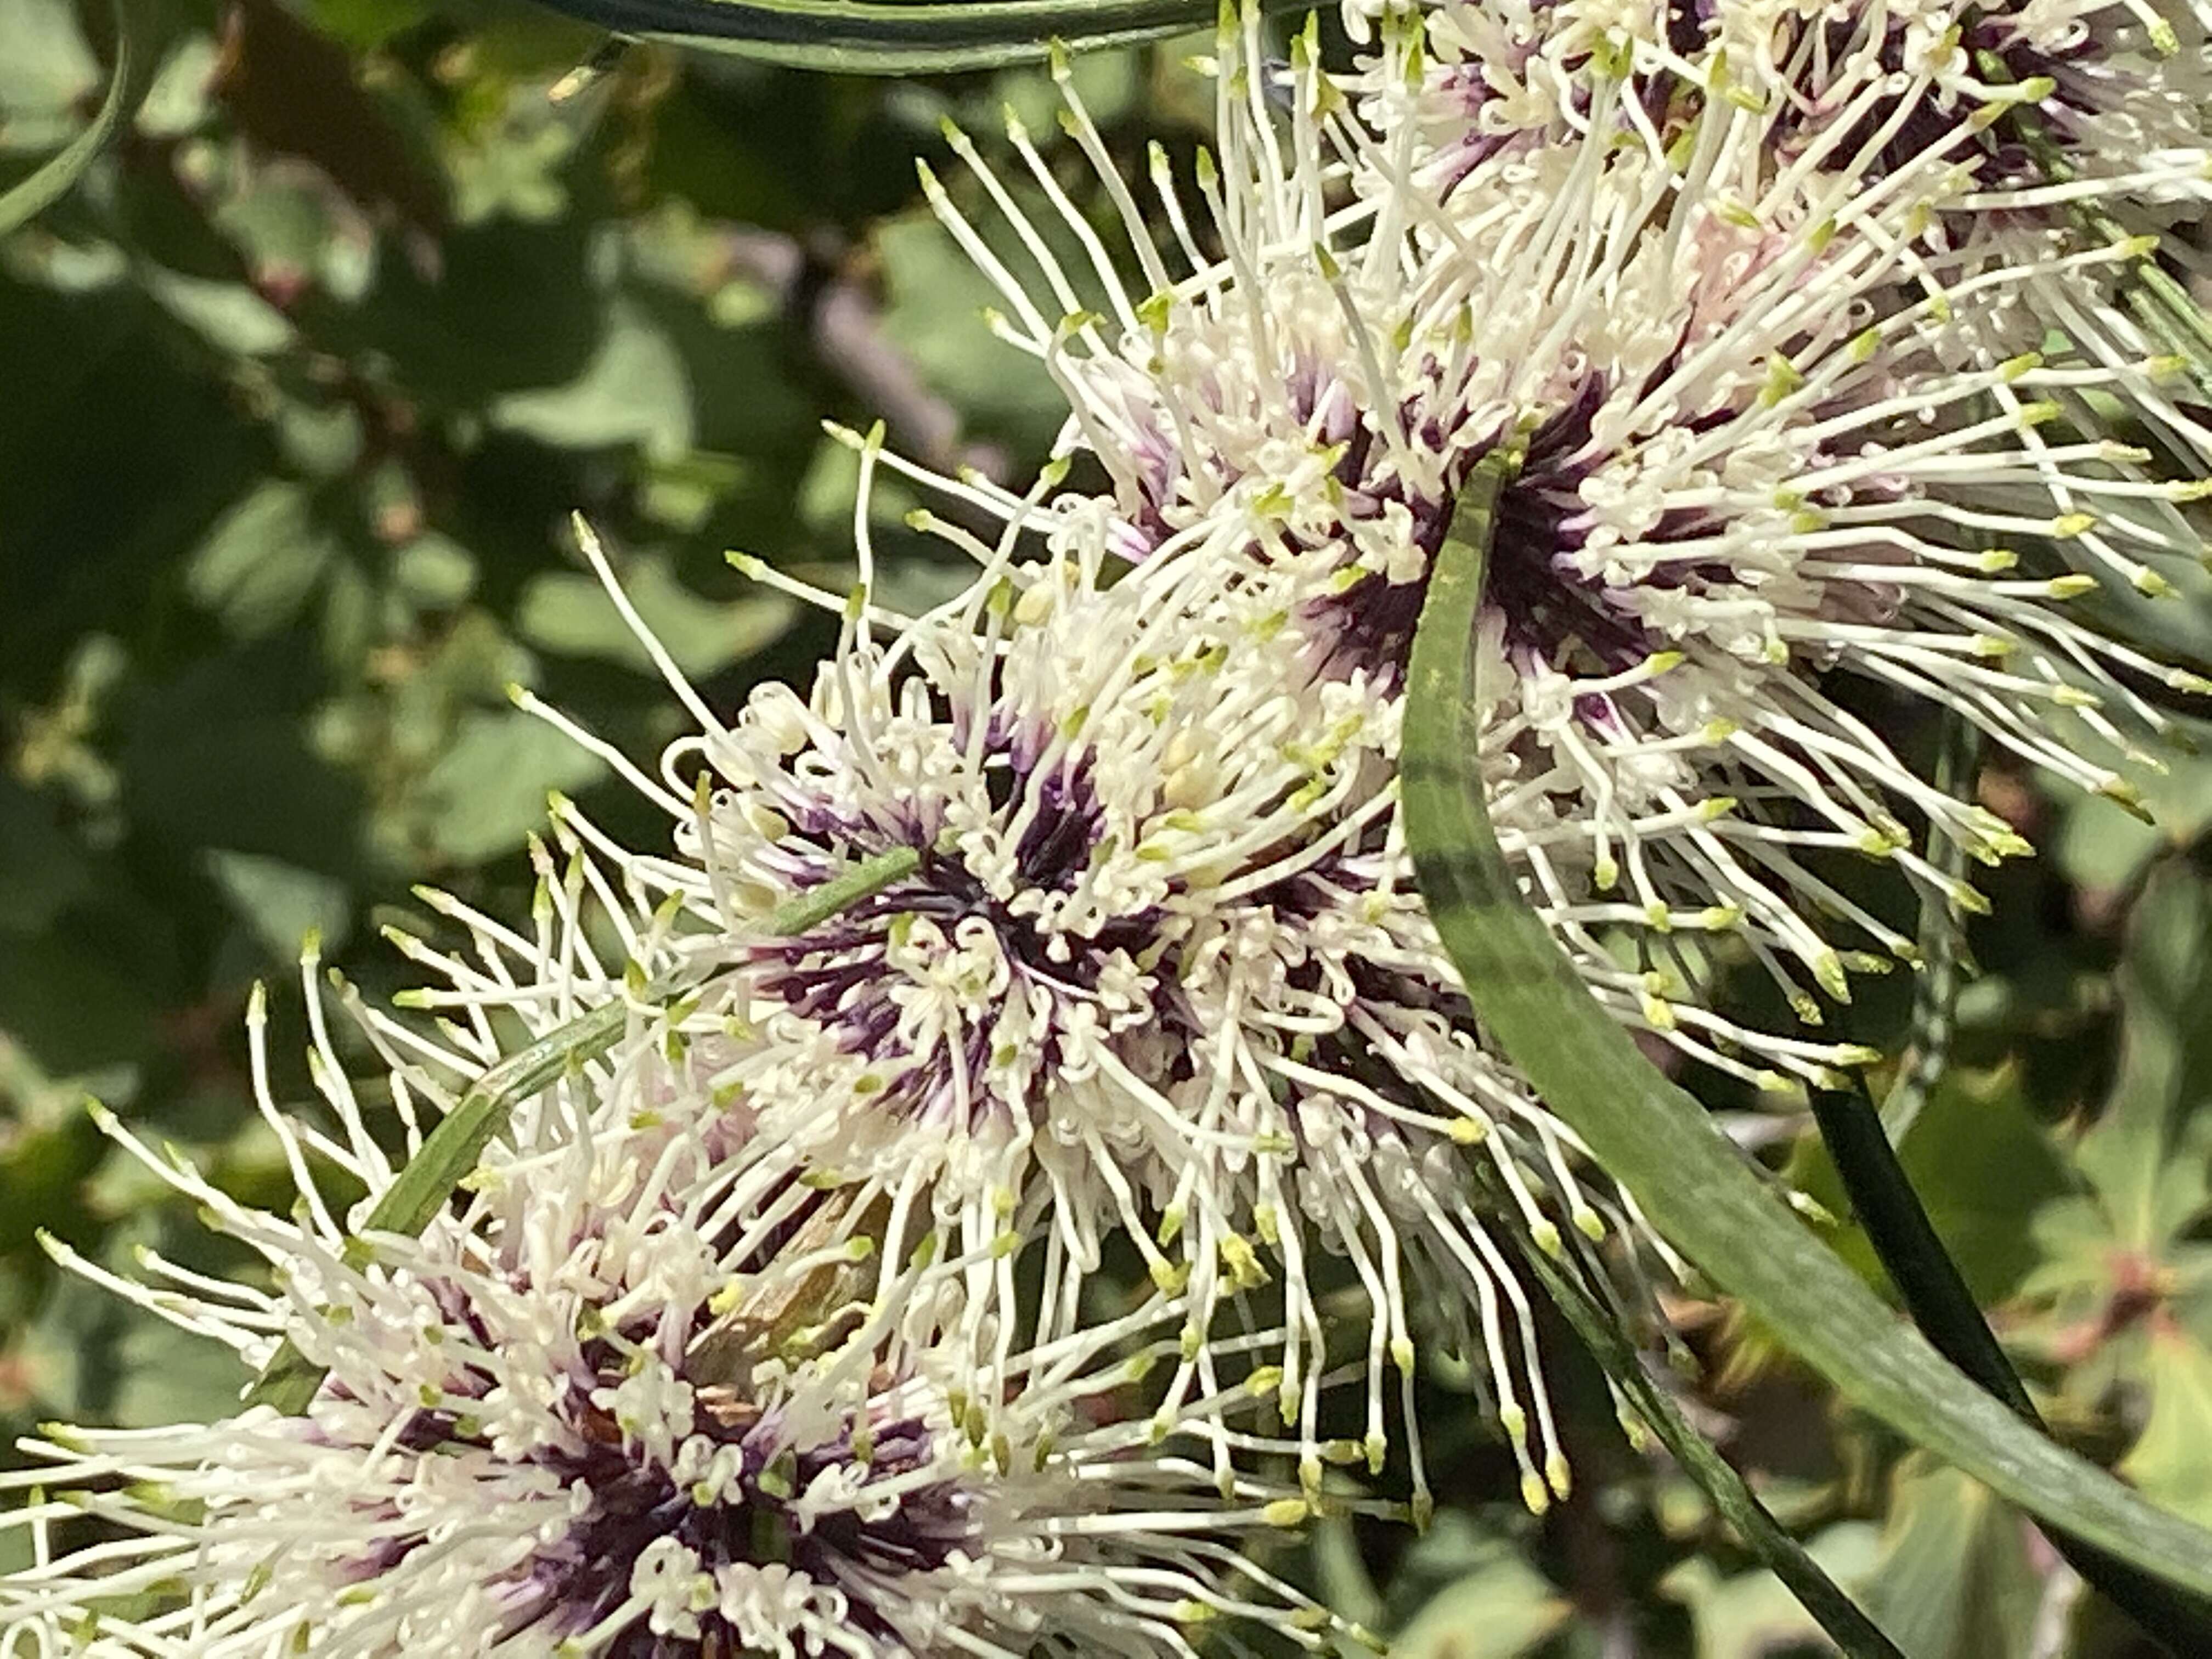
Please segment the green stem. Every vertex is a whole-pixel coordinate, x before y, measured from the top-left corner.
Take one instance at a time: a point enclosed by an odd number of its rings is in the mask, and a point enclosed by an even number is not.
[[[1402,778],[1405,817],[1422,895],[1483,1025],[1601,1165],[1633,1194],[1650,1222],[1848,1400],[2043,1518],[2179,1585],[2212,1594],[2212,1534],[2159,1508],[2014,1419],[1905,1325],[1777,1199],[1698,1102],[1657,1072],[1624,1028],[1597,1003],[1547,928],[1526,903],[1496,842],[1473,765],[1480,738],[1474,695],[1475,624],[1485,561],[1500,491],[1518,460],[1502,446],[1470,478],[1433,570],[1412,655]]]
[[[1683,1469],[1700,1487],[1738,1536],[1801,1601],[1847,1659],[1903,1659],[1902,1654],[1772,1516],[1729,1462],[1686,1421],[1674,1401],[1654,1381],[1614,1318],[1591,1297],[1572,1273],[1538,1245],[1515,1204],[1503,1202],[1495,1206],[1519,1243],[1522,1257],[1602,1370]]]
[[[113,138],[135,106],[138,92],[132,29],[123,0],[114,0],[115,53],[111,81],[100,109],[86,129],[41,167],[0,195],[0,238],[27,224],[67,193],[96,157]]]
[[[632,1001],[617,997],[556,1028],[484,1072],[434,1127],[370,1211],[362,1232],[419,1236],[478,1163],[484,1149],[506,1127],[518,1105],[607,1050],[627,1028]],[[861,861],[778,908],[768,921],[767,932],[778,938],[799,934],[915,872],[921,860],[917,849],[902,846]],[[319,1388],[327,1368],[313,1363],[288,1337],[245,1396],[247,1407],[267,1405],[286,1417],[303,1414]],[[641,1002],[670,994],[666,987],[646,991]]]
[[[920,73],[991,68],[1043,59],[1059,45],[1077,50],[1124,45],[1212,27],[1220,12],[1215,0],[544,0],[556,9],[614,32],[799,67],[848,73]],[[1261,0],[1266,11],[1310,9],[1313,0]]]

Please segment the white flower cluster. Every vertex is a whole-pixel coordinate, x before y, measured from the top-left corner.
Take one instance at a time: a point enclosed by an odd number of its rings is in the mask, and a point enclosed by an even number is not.
[[[669,845],[636,851],[561,800],[526,928],[425,895],[467,939],[453,951],[405,937],[437,1035],[348,1000],[386,1060],[413,1154],[417,1103],[451,1110],[484,1067],[595,1008],[628,1011],[608,1054],[529,1100],[422,1239],[360,1230],[397,1177],[341,1073],[310,974],[318,1081],[337,1134],[279,1124],[303,1198],[293,1220],[252,1212],[116,1133],[278,1272],[269,1294],[156,1261],[119,1292],[264,1362],[283,1336],[329,1375],[303,1411],[137,1434],[58,1431],[34,1445],[36,1566],[0,1584],[0,1614],[40,1652],[692,1655],[1185,1654],[1215,1618],[1310,1649],[1356,1636],[1266,1571],[1253,1538],[1346,1500],[1326,1466],[1402,1462],[1415,1520],[1430,1508],[1413,1395],[1422,1351],[1468,1361],[1539,1510],[1567,1490],[1515,1240],[1629,1290],[1667,1248],[1482,1036],[1418,896],[1396,792],[1409,645],[1460,489],[1504,445],[1523,452],[1498,505],[1478,649],[1483,739],[1467,762],[1525,890],[1601,1004],[1682,1060],[1770,1091],[1829,1085],[1872,1054],[1809,1031],[1862,975],[1917,961],[1906,921],[1845,867],[1879,864],[1927,902],[1978,908],[1942,847],[1992,864],[2027,847],[2000,818],[1926,781],[1883,734],[1937,704],[2023,762],[2117,798],[2203,678],[2135,651],[2076,614],[2100,588],[2154,595],[2202,575],[2193,507],[2212,463],[2196,383],[2210,364],[2188,246],[2154,240],[2206,193],[2203,15],[2162,0],[1348,4],[1352,66],[1326,70],[1316,29],[1273,57],[1257,10],[1224,24],[1214,59],[1218,143],[1183,184],[1158,154],[1146,189],[1123,179],[1072,87],[1066,118],[1126,232],[1111,250],[1019,127],[1012,184],[956,131],[966,183],[923,182],[949,229],[1005,295],[990,324],[1066,392],[1062,453],[1028,493],[923,472],[860,436],[859,581],[811,688],[763,687],[729,720],[690,688],[629,609],[594,538],[582,545],[697,726],[647,770],[524,694],[667,813]],[[886,466],[948,503],[912,520],[975,560],[973,584],[927,615],[892,615],[876,592],[869,502]],[[340,1217],[313,1186],[311,1152],[356,1176],[370,1196]],[[1767,980],[1796,1019],[1741,1012],[1743,977]],[[1078,452],[1107,486],[1068,489]]]

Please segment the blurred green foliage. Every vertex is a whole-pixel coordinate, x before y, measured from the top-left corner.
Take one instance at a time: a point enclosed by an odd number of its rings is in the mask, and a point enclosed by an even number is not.
[[[81,1105],[97,1094],[152,1144],[173,1143],[243,1197],[282,1203],[287,1185],[248,1095],[241,1017],[251,983],[271,979],[281,1094],[306,1096],[294,958],[304,933],[374,996],[407,979],[379,925],[437,932],[409,888],[432,880],[495,914],[521,915],[547,789],[570,791],[617,831],[656,830],[596,761],[507,702],[508,683],[529,684],[635,755],[672,735],[678,715],[573,549],[566,520],[580,509],[605,535],[638,605],[711,700],[731,707],[760,676],[805,677],[829,625],[726,567],[732,547],[841,590],[850,568],[853,464],[819,422],[888,421],[893,442],[932,463],[1023,476],[1049,443],[1062,407],[1043,375],[979,325],[987,290],[920,205],[913,160],[941,156],[940,118],[988,131],[1009,104],[1034,132],[1053,131],[1050,82],[1034,71],[919,82],[854,82],[630,49],[514,0],[145,0],[129,9],[147,76],[135,120],[68,198],[0,246],[0,1437],[53,1416],[138,1423],[226,1410],[241,1380],[226,1356],[52,1267],[40,1229],[118,1268],[143,1243],[219,1267],[185,1207],[100,1139]],[[2212,1518],[2212,762],[2182,757],[2151,790],[2159,830],[1990,766],[1982,795],[2051,851],[1996,877],[1953,1067],[1905,1147],[1932,1213],[2063,1436],[2183,1512]],[[1601,1385],[1553,1331],[1557,1382],[1577,1456],[1577,1496],[1540,1523],[1518,1510],[1507,1461],[1448,1371],[1429,1376],[1438,1522],[1420,1539],[1333,1522],[1316,1538],[1310,1572],[1343,1611],[1403,1633],[1403,1659],[1750,1657],[1810,1648],[1810,1623],[1713,1525],[1693,1487],[1627,1449]],[[1704,1373],[1686,1403],[1917,1659],[2135,1652],[2014,1514],[1847,1418],[1757,1340],[1687,1299],[1674,1307]],[[0,189],[30,173],[91,118],[112,57],[107,15],[56,0],[0,1]],[[1085,60],[1084,93],[1130,166],[1150,135],[1184,150],[1200,137],[1206,98],[1169,49]],[[915,604],[955,578],[883,489],[873,530],[895,602]],[[1855,1033],[1895,1048],[1909,1037],[1903,988],[1850,1012]],[[1077,155],[1048,147],[1071,192],[1095,204]],[[2192,600],[2168,628],[2212,639],[2212,614]],[[1816,1197],[1835,1194],[1802,1149],[1795,1166]]]

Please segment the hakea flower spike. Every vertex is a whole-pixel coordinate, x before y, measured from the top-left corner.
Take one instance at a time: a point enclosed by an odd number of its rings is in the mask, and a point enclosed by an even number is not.
[[[2199,477],[2212,469],[2212,434],[2197,408],[2212,378],[2212,335],[2189,292],[2201,262],[2186,240],[2160,234],[2212,202],[2212,47],[2205,10],[2191,0],[1949,0],[1906,6],[1696,0],[1696,3],[1444,3],[1408,8],[1351,0],[1364,27],[1379,15],[1384,37],[1418,40],[1419,172],[1432,184],[1504,149],[1602,130],[1592,112],[1622,90],[1643,130],[1662,139],[1686,186],[1764,221],[1778,198],[1833,204],[1856,198],[1917,204],[1908,236],[1946,254],[1971,250],[1987,268],[2046,258],[2051,250],[2111,246],[2126,256],[2097,269],[2033,274],[2019,280],[1997,326],[1961,332],[1988,364],[2045,345],[2053,331],[2118,386],[2185,469]],[[1369,97],[1401,96],[1395,73],[1373,76]],[[2069,398],[2070,410],[2095,416],[2093,403]]]
[[[984,566],[969,591],[878,644],[869,604],[842,604],[845,635],[807,698],[771,684],[726,726],[664,665],[704,729],[672,744],[653,777],[548,709],[669,811],[678,857],[630,852],[564,802],[556,834],[593,873],[574,884],[623,908],[639,976],[690,987],[673,1024],[691,1091],[721,1104],[732,1129],[719,1175],[736,1211],[782,1218],[810,1192],[834,1191],[830,1237],[878,1240],[887,1277],[927,1229],[963,1254],[964,1310],[947,1343],[964,1352],[970,1394],[994,1392],[1021,1341],[1048,1346],[1083,1328],[1085,1285],[1111,1253],[1131,1254],[1188,1310],[1162,1424],[1229,1386],[1214,1333],[1232,1304],[1280,1322],[1262,1389],[1296,1431],[1304,1490],[1317,1494],[1333,1449],[1322,1427],[1330,1287],[1347,1280],[1368,1303],[1365,1431],[1353,1449],[1380,1471],[1395,1402],[1407,1427],[1417,1510],[1427,1503],[1412,1407],[1415,1302],[1425,1303],[1491,1390],[1537,1508],[1567,1488],[1524,1289],[1472,1200],[1467,1158],[1480,1158],[1547,1249],[1639,1226],[1626,1196],[1583,1182],[1581,1148],[1477,1042],[1391,827],[1397,706],[1360,671],[1319,675],[1300,631],[1194,560],[1108,587],[1109,514],[1071,501],[1046,560],[1014,563],[1018,526],[994,545],[920,514]],[[449,904],[476,931],[477,961],[417,950],[453,980],[417,1000],[459,1011],[538,993],[523,941]],[[914,872],[804,931],[773,937],[762,919],[848,865],[903,846],[917,854]],[[1042,1239],[1042,1298],[1018,1314],[1016,1251]],[[1225,1427],[1210,1431],[1216,1471],[1228,1480],[1244,1443]],[[581,530],[586,553],[624,604],[597,541]],[[1536,800],[1512,823],[1540,836],[1550,820]],[[861,447],[863,502],[881,451]]]
[[[726,1115],[687,1096],[664,1032],[643,1032],[615,1054],[568,1137],[514,1149],[468,1206],[417,1239],[348,1234],[305,1176],[293,1218],[252,1212],[107,1120],[124,1146],[279,1270],[273,1295],[146,1255],[144,1285],[118,1278],[54,1247],[65,1263],[257,1364],[283,1334],[330,1370],[301,1415],[256,1406],[226,1421],[133,1431],[50,1428],[23,1447],[36,1466],[0,1482],[33,1493],[0,1523],[33,1534],[34,1565],[0,1581],[0,1649],[94,1656],[476,1653],[524,1656],[841,1655],[858,1659],[1103,1652],[1192,1659],[1199,1630],[1221,1620],[1274,1644],[1312,1650],[1360,1637],[1267,1571],[1265,1539],[1302,1522],[1320,1500],[1193,1460],[1178,1418],[1161,1423],[1140,1379],[1178,1349],[1182,1307],[1158,1294],[1006,1359],[988,1395],[969,1394],[941,1338],[959,1322],[963,1264],[933,1235],[878,1277],[865,1237],[826,1224],[843,1199],[799,1182],[787,1202],[753,1215],[734,1208],[715,1144]],[[315,1142],[270,1101],[256,1024],[257,1090],[297,1171]],[[1217,1431],[1258,1403],[1242,1377],[1224,1396],[1184,1401]],[[377,1194],[376,1164],[319,1142]],[[1223,1346],[1232,1364],[1268,1344],[1264,1332]],[[340,1108],[347,1143],[368,1145],[358,1112]]]
[[[1001,334],[1047,362],[1075,404],[1066,443],[1093,451],[1114,479],[1115,548],[1139,563],[1131,582],[1188,583],[1194,562],[1249,585],[1333,675],[1375,689],[1395,685],[1460,481],[1499,441],[1525,436],[1528,460],[1502,500],[1484,627],[1499,665],[1484,763],[1513,805],[1542,803],[1553,822],[1502,840],[1528,869],[1528,890],[1607,1003],[1706,1063],[1772,1088],[1786,1075],[1821,1085],[1866,1051],[1746,1030],[1699,1004],[1713,948],[1755,960],[1808,1022],[1863,972],[1917,958],[1905,933],[1844,896],[1818,866],[1839,851],[1894,865],[1926,898],[1973,909],[1980,896],[1929,855],[1942,840],[1987,863],[2027,850],[2003,822],[1923,781],[1833,688],[1845,676],[1954,709],[2021,759],[2131,805],[2127,769],[2173,723],[2155,691],[2212,689],[2069,617],[2065,604],[2110,579],[2157,592],[2197,547],[2180,507],[2200,487],[2155,477],[2148,455],[2071,418],[2090,395],[2127,389],[2104,369],[2022,354],[1990,363],[1975,347],[2038,283],[2064,283],[2131,258],[2127,246],[2019,244],[2003,264],[1917,242],[1930,198],[1897,182],[1772,191],[1755,209],[1698,186],[1741,160],[1737,108],[1722,103],[1669,134],[1618,77],[1594,82],[1567,140],[1534,136],[1439,168],[1409,143],[1422,76],[1419,30],[1381,29],[1384,66],[1340,88],[1303,52],[1286,76],[1288,118],[1249,91],[1262,79],[1249,21],[1222,37],[1219,162],[1200,161],[1203,236],[1160,175],[1185,272],[1107,307],[1140,323],[1110,333],[1093,317],[1046,326],[1047,301],[1074,288],[1030,228],[1039,297],[1003,262],[985,264],[1010,300]],[[1167,274],[1172,259],[1128,214],[1139,268]],[[942,188],[939,212],[971,250],[982,240]],[[969,481],[954,489],[1017,520],[1023,506]],[[1609,936],[1626,927],[1639,959],[1625,965]],[[1805,908],[1841,922],[1834,944]]]

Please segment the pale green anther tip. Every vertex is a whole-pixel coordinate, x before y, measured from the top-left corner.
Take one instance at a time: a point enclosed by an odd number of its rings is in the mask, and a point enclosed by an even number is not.
[[[2168,597],[2174,592],[2172,586],[2162,574],[2147,566],[2137,569],[2133,578],[2133,584],[2139,592],[2148,597],[2155,599]]]
[[[1844,1044],[1835,1049],[1834,1057],[1838,1064],[1856,1067],[1866,1067],[1881,1062],[1885,1057],[1881,1049],[1864,1044]]]
[[[2168,671],[2165,681],[2170,689],[2199,696],[2212,696],[2212,679],[2186,670],[2175,669]]]
[[[1602,1243],[1607,1236],[1607,1229],[1602,1218],[1597,1212],[1585,1205],[1577,1205],[1572,1211],[1571,1219],[1577,1231],[1593,1243]]]
[[[1790,1189],[1785,1193],[1786,1200],[1793,1210],[1820,1226],[1831,1227],[1836,1224],[1836,1218],[1832,1212],[1814,1198],[1798,1190]]]
[[[1156,1286],[1164,1295],[1179,1294],[1187,1284],[1191,1269],[1188,1263],[1177,1264],[1161,1259],[1154,1261],[1151,1266],[1150,1275]]]
[[[1186,1208],[1179,1203],[1169,1205],[1164,1211],[1156,1234],[1157,1242],[1164,1248],[1170,1244],[1180,1233],[1186,1220]]]
[[[1415,1348],[1409,1338],[1401,1336],[1392,1340],[1390,1346],[1390,1353],[1393,1363],[1400,1372],[1411,1375],[1415,1366]]]
[[[1245,1380],[1243,1386],[1251,1398],[1259,1399],[1279,1391],[1284,1380],[1283,1368],[1278,1364],[1257,1367]]]
[[[2070,599],[2094,591],[2098,585],[2094,578],[2085,574],[2075,573],[2052,578],[2047,582],[2045,591],[2048,597],[2057,599]]]
[[[1838,1002],[1849,1004],[1851,999],[1847,971],[1839,954],[1832,951],[1822,953],[1813,961],[1812,969],[1820,987]]]
[[[509,702],[519,707],[526,707],[531,699],[531,693],[520,682],[510,680],[504,684],[503,691]]]
[[[1644,665],[1646,672],[1655,676],[1672,671],[1686,660],[1686,653],[1680,650],[1666,650],[1653,653],[1646,659]]]
[[[1524,1505],[1532,1515],[1540,1516],[1547,1513],[1552,1503],[1551,1494],[1541,1478],[1532,1470],[1523,1474],[1521,1483],[1521,1494]]]
[[[2111,800],[2146,823],[2154,823],[2155,820],[2147,809],[2140,790],[2123,778],[2114,777],[2106,780],[2097,787],[2096,793]]]
[[[1417,1533],[1426,1533],[1433,1522],[1436,1505],[1432,1495],[1426,1492],[1419,1492],[1413,1496],[1410,1504],[1412,1523]]]
[[[249,1025],[266,1024],[266,988],[263,981],[256,980],[251,987],[246,1018]]]
[[[874,1255],[877,1246],[872,1236],[860,1235],[848,1240],[844,1247],[844,1253],[848,1261],[857,1262],[867,1261]]]
[[[1548,1455],[1545,1466],[1545,1477],[1552,1493],[1561,1501],[1567,1499],[1571,1492],[1571,1476],[1568,1462],[1563,1453],[1554,1451]]]
[[[1618,884],[1620,873],[1617,861],[1608,856],[1596,861],[1592,871],[1592,881],[1600,891],[1609,890]]]
[[[1380,1474],[1387,1459],[1388,1444],[1386,1437],[1379,1431],[1372,1431],[1366,1436],[1364,1445],[1366,1465],[1370,1474]]]
[[[1989,550],[1978,556],[1978,568],[1984,574],[1999,574],[2015,568],[2018,562],[2018,556],[2015,550],[2007,548]]]
[[[757,556],[738,550],[729,550],[725,554],[726,562],[748,578],[757,579],[769,568],[764,561]]]
[[[1283,1528],[1293,1528],[1302,1526],[1313,1512],[1313,1507],[1303,1497],[1273,1500],[1264,1506],[1261,1512],[1262,1519],[1267,1525]]]
[[[1556,1259],[1564,1259],[1563,1237],[1558,1226],[1547,1218],[1540,1218],[1532,1224],[1530,1231],[1532,1242],[1543,1255]]]

